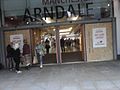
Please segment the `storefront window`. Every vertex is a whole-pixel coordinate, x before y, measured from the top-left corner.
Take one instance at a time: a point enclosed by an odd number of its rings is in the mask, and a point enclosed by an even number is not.
[[[112,17],[112,1],[110,0],[67,0],[63,1],[59,0],[14,0],[10,1],[8,0],[4,0],[3,5],[4,3],[4,17],[5,23],[4,27],[15,26],[22,25],[26,25],[28,24],[33,25],[45,23],[50,24],[48,23],[65,22],[70,21],[83,20],[107,18]]]

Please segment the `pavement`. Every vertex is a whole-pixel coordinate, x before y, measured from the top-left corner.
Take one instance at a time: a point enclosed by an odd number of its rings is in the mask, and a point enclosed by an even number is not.
[[[18,74],[13,71],[3,70],[0,71],[0,90],[120,90],[120,62],[119,60],[115,61],[116,60],[112,61],[103,62],[85,63],[68,64],[56,65],[47,65],[43,67],[43,69],[38,68],[40,67],[31,67],[30,71],[23,68],[22,69],[22,74]]]

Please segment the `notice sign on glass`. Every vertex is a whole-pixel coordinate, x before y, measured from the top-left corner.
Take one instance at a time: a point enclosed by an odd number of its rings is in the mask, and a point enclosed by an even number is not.
[[[93,31],[93,48],[107,47],[106,33],[106,28],[94,28]]]

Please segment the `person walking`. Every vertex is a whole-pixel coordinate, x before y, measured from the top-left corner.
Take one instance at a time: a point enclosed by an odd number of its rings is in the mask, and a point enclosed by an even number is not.
[[[40,68],[43,68],[43,58],[45,54],[45,48],[43,42],[44,41],[41,41],[37,42],[37,44],[35,48],[37,56],[37,58],[40,63]]]
[[[63,37],[60,39],[60,43],[62,52],[65,52],[65,41]]]
[[[20,69],[20,60],[21,52],[20,54],[19,44],[17,43],[15,43],[13,47],[14,49],[13,53],[13,57],[15,64],[16,73],[18,73],[18,74],[23,72],[21,71],[20,71],[19,67]]]
[[[49,52],[50,46],[47,42],[45,46],[46,50],[46,53],[49,54]]]
[[[12,41],[11,43],[7,45],[7,54],[8,66],[11,72],[14,68],[14,64],[13,55],[14,50],[12,46],[13,46],[13,45]]]
[[[29,67],[31,64],[31,60],[30,47],[28,43],[27,44],[27,40],[24,40],[23,51],[23,56],[25,61],[26,67],[26,69],[29,69]]]

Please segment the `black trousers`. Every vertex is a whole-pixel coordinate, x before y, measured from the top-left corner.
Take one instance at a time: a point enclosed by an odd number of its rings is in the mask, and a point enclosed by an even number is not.
[[[20,57],[14,57],[15,67],[16,70],[19,71],[20,65],[19,67],[20,63]]]
[[[49,49],[46,49],[47,54],[49,54]]]
[[[13,69],[14,67],[14,62],[13,57],[8,57],[8,65],[9,69]]]

